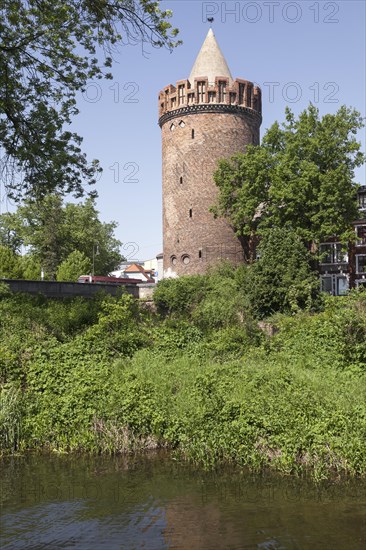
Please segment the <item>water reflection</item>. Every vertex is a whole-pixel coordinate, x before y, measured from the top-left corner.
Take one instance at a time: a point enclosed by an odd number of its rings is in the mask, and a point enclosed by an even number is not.
[[[318,486],[309,482],[270,475],[255,476],[226,470],[208,473],[177,462],[164,455],[135,458],[104,458],[53,456],[31,456],[2,460],[2,500],[1,549],[135,549],[270,549],[364,549],[366,540],[365,531],[365,482],[327,483]]]

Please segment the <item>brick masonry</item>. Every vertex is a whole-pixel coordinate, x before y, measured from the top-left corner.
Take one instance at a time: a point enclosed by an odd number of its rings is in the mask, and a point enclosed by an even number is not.
[[[206,273],[208,267],[224,259],[236,264],[243,261],[243,249],[228,222],[223,219],[215,219],[208,209],[215,203],[218,190],[213,180],[213,174],[217,167],[218,158],[227,158],[239,151],[245,152],[247,144],[259,144],[259,130],[261,122],[261,109],[260,90],[247,81],[237,79],[230,88],[228,80],[217,78],[214,87],[208,87],[208,82],[205,83],[205,94],[201,97],[203,101],[197,101],[197,78],[194,87],[196,91],[193,99],[188,100],[190,86],[189,81],[178,81],[177,88],[168,85],[159,95],[160,124],[162,128],[163,188],[163,222],[164,276],[177,276],[188,274]],[[225,94],[221,95],[222,102],[218,102],[220,90],[220,81],[225,83]],[[181,85],[184,85],[180,103],[177,93]],[[240,82],[246,92],[241,91],[239,100],[239,86]],[[213,91],[209,103],[207,94],[209,90]]]

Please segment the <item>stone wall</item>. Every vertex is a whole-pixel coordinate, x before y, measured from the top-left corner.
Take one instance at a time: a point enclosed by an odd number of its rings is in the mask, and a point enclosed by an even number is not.
[[[42,281],[14,280],[4,279],[0,279],[0,282],[6,283],[12,292],[22,292],[35,295],[40,294],[50,298],[63,298],[79,296],[88,298],[93,296],[97,293],[102,291],[108,294],[115,295],[119,292],[121,287],[119,285],[105,284],[97,284],[64,282]],[[139,297],[139,286],[131,285],[122,286],[126,292],[137,298]]]

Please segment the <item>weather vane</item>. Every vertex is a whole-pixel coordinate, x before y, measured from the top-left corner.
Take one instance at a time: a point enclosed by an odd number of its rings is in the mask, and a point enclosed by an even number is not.
[[[207,20],[209,23],[213,23],[214,22],[214,18],[212,17],[208,17]]]

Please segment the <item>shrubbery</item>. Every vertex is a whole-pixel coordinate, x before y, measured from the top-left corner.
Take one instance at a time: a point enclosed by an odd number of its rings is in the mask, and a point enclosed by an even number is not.
[[[188,459],[211,466],[221,461],[258,468],[269,466],[288,473],[310,469],[317,479],[335,472],[360,475],[366,472],[366,394],[365,371],[366,347],[366,292],[353,292],[349,297],[326,299],[321,312],[300,311],[290,316],[282,314],[272,319],[279,331],[271,339],[258,330],[256,314],[244,290],[249,270],[244,267],[234,271],[225,266],[204,277],[183,278],[159,284],[155,297],[158,314],[141,307],[125,293],[116,298],[101,295],[95,300],[76,299],[60,301],[9,294],[6,288],[0,288],[0,452],[31,449],[82,450],[96,452],[122,452],[166,446]]]

